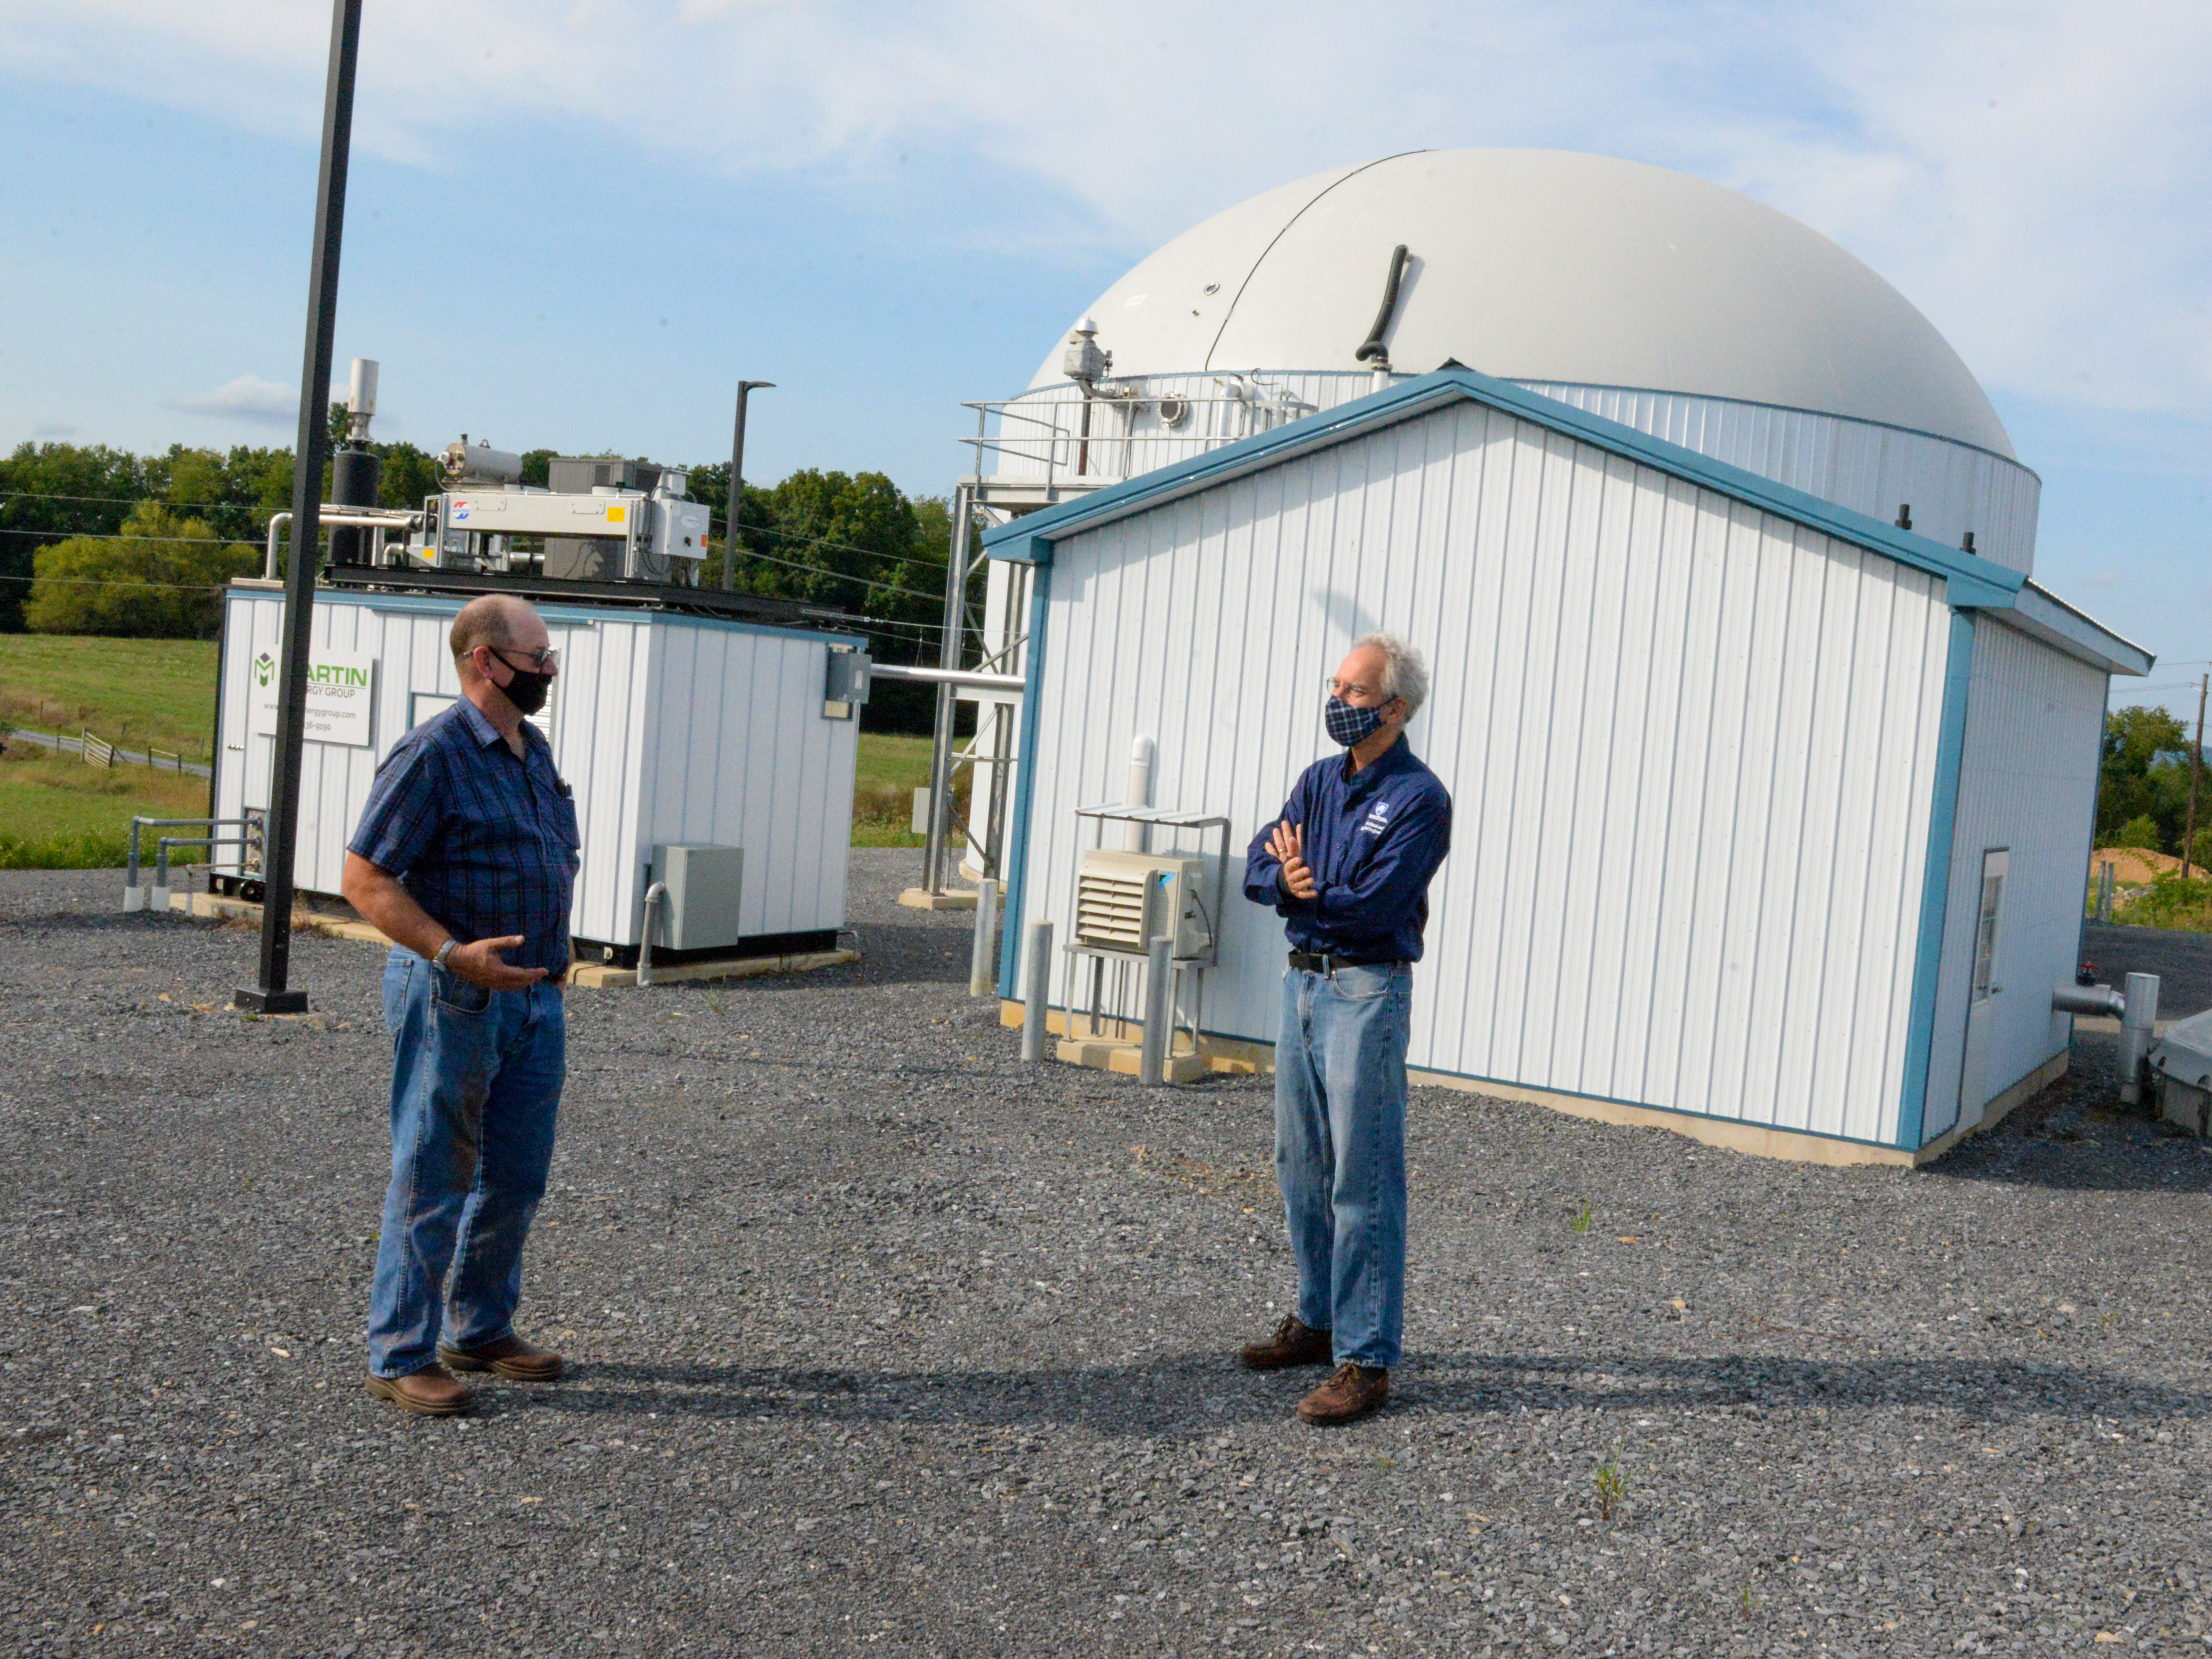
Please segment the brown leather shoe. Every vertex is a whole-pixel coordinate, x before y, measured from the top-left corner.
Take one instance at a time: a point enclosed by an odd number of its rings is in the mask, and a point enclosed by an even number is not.
[[[1263,1370],[1311,1364],[1328,1364],[1333,1357],[1330,1332],[1308,1327],[1293,1314],[1282,1318],[1271,1339],[1247,1345],[1239,1352],[1240,1360],[1249,1368]]]
[[[502,1378],[526,1382],[549,1382],[559,1378],[566,1370],[561,1354],[536,1346],[515,1334],[510,1334],[466,1352],[441,1342],[437,1350],[440,1359],[454,1371],[488,1371]]]
[[[374,1397],[390,1401],[409,1413],[434,1416],[465,1414],[473,1408],[473,1394],[439,1364],[434,1364],[398,1378],[386,1378],[371,1372],[366,1377],[367,1389]]]
[[[1329,1378],[1302,1400],[1296,1409],[1298,1416],[1310,1424],[1331,1425],[1352,1422],[1372,1413],[1388,1401],[1389,1371],[1386,1369],[1371,1369],[1348,1363],[1339,1366]]]

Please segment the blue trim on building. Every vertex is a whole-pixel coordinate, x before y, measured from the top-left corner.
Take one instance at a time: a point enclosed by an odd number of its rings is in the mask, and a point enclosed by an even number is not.
[[[1751,473],[1473,370],[1449,368],[1021,518],[984,534],[983,545],[991,557],[1048,565],[1052,543],[1097,522],[1196,491],[1360,434],[1464,400],[1480,403],[1939,577],[1948,583],[1952,605],[2008,609],[2027,579],[2021,574]]]
[[[1975,639],[1975,619],[1954,611],[1951,625],[1917,951],[1909,1017],[1897,1145],[1915,1152],[1922,1146],[1952,862],[1952,853]]]
[[[1002,937],[998,992],[1003,999],[1015,996],[1026,891],[1038,732],[1051,569],[1044,563],[1034,571],[1025,662],[1025,678],[1016,785],[1001,918]]]

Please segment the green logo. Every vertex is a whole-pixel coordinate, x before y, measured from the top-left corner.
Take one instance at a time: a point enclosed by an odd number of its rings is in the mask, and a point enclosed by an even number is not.
[[[252,667],[256,683],[258,686],[265,688],[270,684],[276,667],[276,662],[268,652],[263,651],[253,659]]]

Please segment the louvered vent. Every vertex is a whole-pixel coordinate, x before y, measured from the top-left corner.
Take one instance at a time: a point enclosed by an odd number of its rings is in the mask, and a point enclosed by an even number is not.
[[[1077,934],[1085,943],[1140,953],[1145,950],[1144,928],[1146,875],[1141,872],[1127,876],[1086,866],[1079,874],[1077,898]]]

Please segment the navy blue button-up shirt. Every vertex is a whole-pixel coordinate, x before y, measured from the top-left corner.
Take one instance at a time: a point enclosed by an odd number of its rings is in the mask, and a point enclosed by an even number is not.
[[[1273,907],[1285,916],[1292,948],[1363,962],[1417,961],[1422,957],[1427,886],[1450,848],[1451,800],[1438,778],[1414,756],[1402,736],[1383,756],[1355,773],[1348,753],[1325,757],[1302,774],[1279,818],[1262,827],[1249,848],[1244,891],[1251,902]],[[1292,899],[1280,883],[1280,866],[1267,844],[1278,823],[1303,827],[1304,855],[1318,890],[1312,900]]]
[[[522,722],[526,751],[519,758],[491,721],[465,697],[399,738],[380,768],[349,850],[398,878],[424,910],[462,942],[520,934],[526,941],[507,957],[518,968],[543,967],[557,980],[570,963],[569,913],[580,840],[573,794],[556,772],[548,740],[530,721]]]

